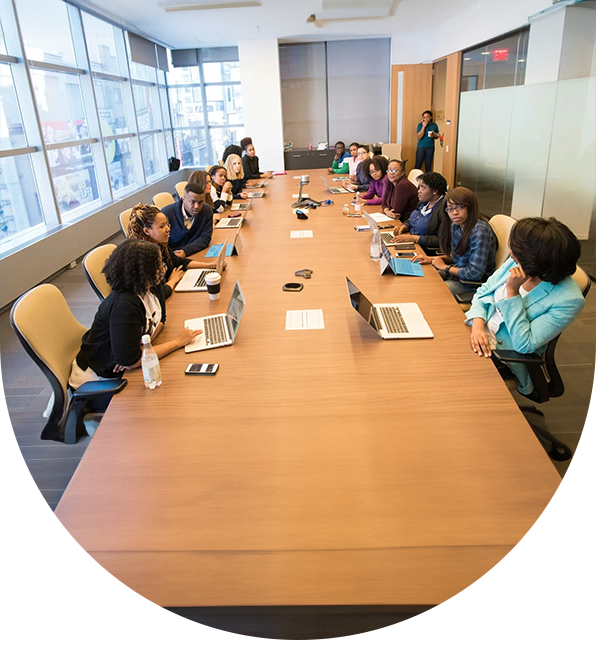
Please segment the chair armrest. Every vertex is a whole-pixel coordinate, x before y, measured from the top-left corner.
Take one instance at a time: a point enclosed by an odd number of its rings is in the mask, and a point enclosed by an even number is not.
[[[127,385],[128,381],[127,379],[116,379],[112,380],[87,382],[78,387],[77,389],[72,391],[72,398],[93,397],[110,394],[114,394],[120,392]]]
[[[543,357],[535,353],[525,354],[519,353],[513,350],[494,350],[493,353],[497,359],[503,362],[519,363],[531,366],[534,365],[542,365],[544,362]]]
[[[455,296],[458,303],[463,304],[467,304],[471,303],[473,298],[475,294],[475,292],[471,291],[468,292],[460,293]]]

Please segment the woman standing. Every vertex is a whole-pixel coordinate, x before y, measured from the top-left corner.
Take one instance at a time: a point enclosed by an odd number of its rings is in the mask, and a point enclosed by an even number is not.
[[[402,221],[397,226],[401,226],[402,222],[407,220],[412,212],[416,207],[418,203],[418,198],[417,189],[407,178],[405,174],[405,162],[393,158],[388,164],[387,173],[387,182],[385,186],[385,191],[382,200],[383,213],[389,218]]]
[[[411,259],[422,264],[432,264],[439,272],[454,296],[476,290],[474,286],[466,285],[466,281],[483,282],[495,270],[495,255],[497,247],[497,239],[486,218],[480,213],[477,200],[473,192],[465,187],[456,187],[448,192],[445,197],[445,210],[451,221],[443,221],[439,234],[439,242],[442,251],[450,254],[434,257],[419,255]]]
[[[417,138],[418,140],[416,154],[415,168],[421,169],[424,162],[426,172],[432,171],[432,162],[434,155],[435,141],[439,136],[439,130],[437,125],[433,120],[433,116],[432,111],[428,110],[422,113],[422,120],[417,127]]]

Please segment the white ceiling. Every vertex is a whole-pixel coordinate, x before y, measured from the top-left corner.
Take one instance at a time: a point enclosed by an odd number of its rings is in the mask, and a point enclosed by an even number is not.
[[[174,11],[166,11],[164,5],[182,5],[221,4],[227,2],[242,4],[244,0],[76,0],[77,4],[88,7],[99,14],[109,18],[132,30],[154,39],[171,48],[186,48],[233,45],[242,40],[278,38],[283,41],[320,40],[391,35],[410,31],[434,34],[439,26],[474,4],[479,4],[477,0],[255,0],[262,6]],[[306,22],[311,13],[324,20],[322,28]],[[370,18],[360,17],[337,19],[336,16],[358,16],[363,13],[387,16]]]

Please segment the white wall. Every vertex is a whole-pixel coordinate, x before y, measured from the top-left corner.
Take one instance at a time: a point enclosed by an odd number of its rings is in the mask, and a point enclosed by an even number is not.
[[[268,40],[240,41],[238,43],[244,111],[245,134],[252,138],[259,160],[261,170],[284,170],[283,141],[283,129],[278,45],[277,38]]]
[[[395,15],[403,29],[392,35],[392,64],[414,64],[428,62],[446,55],[494,38],[527,24],[529,17],[552,6],[552,0],[477,0],[471,3],[466,0],[450,0],[431,8],[427,3],[399,4]],[[429,35],[428,28],[429,24],[434,24],[434,32]],[[420,25],[419,31],[415,26]]]

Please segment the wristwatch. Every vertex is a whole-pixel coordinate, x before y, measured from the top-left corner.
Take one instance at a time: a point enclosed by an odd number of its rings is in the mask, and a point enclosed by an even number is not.
[[[446,274],[449,274],[450,268],[451,270],[452,265],[448,265],[444,270]]]

